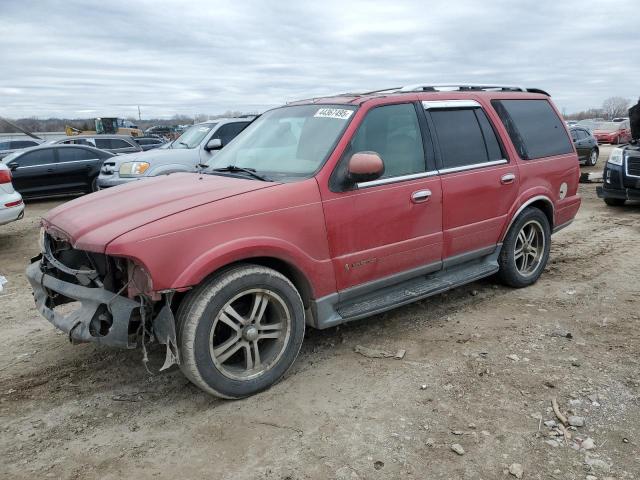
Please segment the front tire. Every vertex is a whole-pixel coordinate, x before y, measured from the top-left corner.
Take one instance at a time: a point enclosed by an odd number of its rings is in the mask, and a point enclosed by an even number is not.
[[[287,278],[275,270],[257,265],[241,265],[214,276],[190,292],[179,307],[177,315],[181,370],[190,381],[203,390],[218,397],[233,399],[243,398],[267,389],[279,380],[293,364],[302,344],[305,327],[305,316],[303,303],[297,290]]]
[[[537,208],[528,206],[519,216],[511,227],[504,240],[499,259],[499,267],[498,276],[503,283],[511,287],[520,288],[528,286],[537,281],[545,267],[549,256],[551,233],[549,222],[545,214]]]

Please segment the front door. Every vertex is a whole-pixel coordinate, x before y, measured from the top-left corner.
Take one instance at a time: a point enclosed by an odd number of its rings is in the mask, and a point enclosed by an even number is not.
[[[12,167],[12,182],[16,190],[22,194],[34,196],[58,190],[60,186],[56,182],[55,177],[57,168],[55,156],[55,152],[53,148],[45,148],[28,151],[14,160],[8,162],[8,166]]]
[[[383,177],[375,181],[365,182],[344,191],[328,192],[322,196],[330,250],[339,291],[383,279],[393,281],[393,277],[412,270],[426,273],[441,267],[442,233],[441,192],[440,179],[426,166],[433,161],[433,150],[428,134],[423,137],[415,104],[409,103],[375,107],[367,113],[346,150],[338,169],[342,168],[354,152],[375,151],[383,160],[386,169]]]
[[[485,112],[477,102],[464,100],[447,102],[422,102],[434,127],[439,151],[438,167],[442,183],[443,201],[443,226],[444,238],[443,257],[445,266],[484,255],[499,242],[501,233],[508,219],[508,213],[517,197],[519,186],[518,169],[516,163],[508,160],[504,148],[499,141]]]

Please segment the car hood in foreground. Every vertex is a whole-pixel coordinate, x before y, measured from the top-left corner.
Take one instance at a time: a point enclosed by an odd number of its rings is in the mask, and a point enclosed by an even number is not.
[[[177,173],[170,175],[151,178],[142,182],[136,182],[100,191],[68,202],[50,211],[43,219],[43,224],[56,235],[66,239],[76,248],[96,252],[104,252],[108,243],[127,232],[165,217],[202,205],[249,192],[278,185],[277,183],[231,177],[190,173]]]

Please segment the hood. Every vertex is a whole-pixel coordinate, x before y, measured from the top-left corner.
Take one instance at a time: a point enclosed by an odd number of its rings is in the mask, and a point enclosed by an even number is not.
[[[245,193],[277,185],[276,183],[215,175],[204,175],[193,173],[177,173],[171,175],[156,177],[104,190],[75,199],[52,210],[43,218],[43,224],[68,240],[75,248],[103,253],[108,243],[121,235],[144,225],[191,208]]]
[[[131,162],[136,161],[154,163],[154,162],[170,164],[171,163],[189,163],[195,165],[200,159],[198,147],[193,149],[154,149],[146,151],[114,156],[108,160],[115,163],[117,167],[124,162]]]

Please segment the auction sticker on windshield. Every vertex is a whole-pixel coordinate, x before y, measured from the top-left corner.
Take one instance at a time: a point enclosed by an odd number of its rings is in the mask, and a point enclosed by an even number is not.
[[[315,113],[314,117],[327,118],[343,119],[344,120],[348,119],[353,114],[353,110],[346,109],[326,108],[321,108]]]

